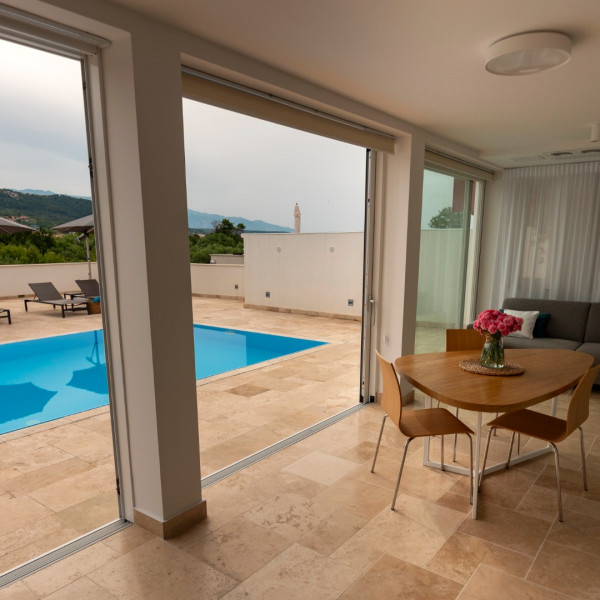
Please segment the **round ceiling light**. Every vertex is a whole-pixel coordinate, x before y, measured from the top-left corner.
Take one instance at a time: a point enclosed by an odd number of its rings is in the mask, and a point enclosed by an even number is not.
[[[567,62],[571,56],[571,39],[566,34],[551,32],[534,32],[514,35],[498,41],[491,45],[488,50],[486,60],[486,70],[492,73],[500,75],[525,75],[555,68]]]

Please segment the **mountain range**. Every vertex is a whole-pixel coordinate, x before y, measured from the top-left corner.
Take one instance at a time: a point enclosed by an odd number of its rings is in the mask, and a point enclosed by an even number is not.
[[[29,189],[23,190],[0,189],[0,216],[7,218],[15,218],[19,221],[37,228],[44,227],[52,227],[90,214],[92,210],[90,198],[69,196],[55,193],[50,191]],[[188,226],[190,230],[206,232],[212,231],[215,223],[227,218],[236,225],[242,222],[247,232],[270,232],[279,233],[292,232],[293,229],[277,225],[260,220],[252,220],[240,217],[200,212],[188,209]]]
[[[293,232],[293,229],[273,224],[260,220],[250,220],[242,217],[230,216],[225,217],[223,215],[200,212],[188,209],[188,223],[190,229],[207,230],[213,231],[215,222],[220,223],[223,218],[227,218],[236,225],[241,223],[244,225],[247,232],[260,232],[283,233]]]

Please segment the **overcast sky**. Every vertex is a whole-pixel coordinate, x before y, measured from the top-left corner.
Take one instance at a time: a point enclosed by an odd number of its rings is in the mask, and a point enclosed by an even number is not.
[[[80,65],[78,61],[67,59],[0,40],[0,188],[49,190],[62,194],[90,196],[90,185],[87,164],[87,152]]]
[[[360,148],[184,99],[184,112],[188,207],[194,210],[254,220],[258,219],[293,228],[293,211],[296,202],[301,207],[303,232],[336,231],[362,231],[364,218],[365,149]],[[76,196],[90,196],[80,62],[0,40],[0,188],[45,190]]]

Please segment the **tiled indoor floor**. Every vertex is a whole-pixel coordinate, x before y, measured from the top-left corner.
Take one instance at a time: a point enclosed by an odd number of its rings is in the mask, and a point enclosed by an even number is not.
[[[212,325],[324,340],[330,343],[290,359],[282,358],[270,363],[199,381],[197,387],[202,477],[206,476],[311,425],[358,403],[360,322],[244,309],[242,301],[193,297],[194,322]],[[118,518],[111,426],[109,408],[105,407],[0,436],[0,573]],[[65,318],[48,306],[31,304],[26,314],[21,299],[1,300],[0,305],[11,310],[13,324],[0,320],[0,343],[4,343],[99,328],[102,324],[100,315],[88,315],[84,312],[67,313]]]
[[[378,405],[371,405],[324,430],[204,489],[209,518],[183,535],[164,542],[134,525],[0,591],[0,600],[67,599],[248,599],[422,599],[600,599],[600,391],[594,390],[590,417],[585,425],[589,491],[583,493],[577,436],[561,444],[564,523],[557,523],[553,460],[549,457],[539,458],[486,478],[480,497],[478,520],[471,520],[467,478],[422,467],[420,442],[412,443],[395,512],[389,510],[404,438],[388,423],[374,475],[369,472],[382,414]],[[505,457],[509,437],[501,431],[493,442],[491,456]],[[460,443],[457,461],[465,462],[464,446]],[[558,411],[564,414],[567,398],[561,397]],[[472,424],[473,415],[461,410],[461,417]]]

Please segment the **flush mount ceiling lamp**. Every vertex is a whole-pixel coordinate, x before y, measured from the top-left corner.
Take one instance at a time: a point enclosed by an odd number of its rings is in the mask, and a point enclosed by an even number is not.
[[[488,48],[486,59],[486,70],[492,73],[500,75],[525,75],[555,68],[564,64],[571,58],[571,39],[565,34],[553,32],[534,32],[514,35],[497,41]]]

